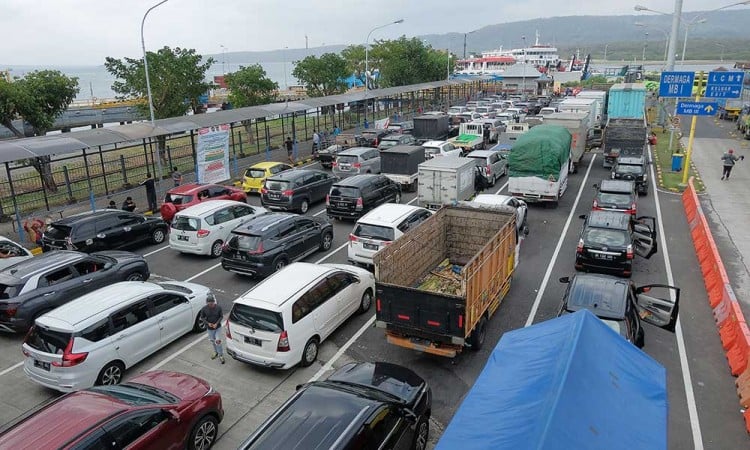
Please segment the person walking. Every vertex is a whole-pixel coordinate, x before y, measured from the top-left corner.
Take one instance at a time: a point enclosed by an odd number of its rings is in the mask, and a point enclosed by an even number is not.
[[[147,198],[149,209],[152,213],[156,213],[157,207],[156,192],[155,185],[155,181],[150,172],[147,172],[146,179],[139,184],[145,186],[146,190]]]
[[[294,144],[291,138],[291,137],[288,136],[285,141],[284,144],[286,148],[289,162],[293,165],[295,165],[293,150]]]
[[[734,149],[730,149],[720,158],[723,162],[723,173],[721,179],[724,180],[729,178],[733,167],[738,160],[744,160],[744,155],[737,157],[739,156],[734,155]]]
[[[221,322],[223,318],[223,312],[221,308],[216,302],[215,297],[211,296],[206,299],[206,305],[202,308],[201,313],[204,317],[206,322],[206,328],[209,340],[213,346],[214,352],[211,357],[212,360],[218,357],[223,365],[225,362],[221,338]]]
[[[173,169],[171,176],[174,183],[174,187],[177,187],[181,185],[183,181],[183,176],[176,166]]]

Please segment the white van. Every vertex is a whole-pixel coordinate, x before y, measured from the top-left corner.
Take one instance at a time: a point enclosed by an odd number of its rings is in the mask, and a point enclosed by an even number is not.
[[[373,274],[364,269],[342,264],[315,264],[298,262],[290,265],[270,276],[235,300],[226,323],[225,331],[226,335],[227,353],[236,360],[256,365],[287,370],[295,365],[310,366],[317,358],[319,345],[353,314],[366,312],[370,308],[375,290],[375,280]]]
[[[200,312],[207,299],[214,297],[209,288],[197,284],[173,281],[158,283],[127,281],[113,284],[82,296],[37,318],[25,339],[22,348],[24,356],[24,371],[31,380],[46,387],[64,392],[70,392],[98,385],[118,384],[123,379],[124,371],[190,331],[205,331],[206,323]]]
[[[221,255],[222,247],[230,236],[232,230],[254,217],[268,212],[265,208],[257,206],[251,206],[239,201],[229,200],[212,200],[214,201],[200,203],[178,212],[172,220],[169,242],[169,247],[183,253],[206,255],[217,257]]]

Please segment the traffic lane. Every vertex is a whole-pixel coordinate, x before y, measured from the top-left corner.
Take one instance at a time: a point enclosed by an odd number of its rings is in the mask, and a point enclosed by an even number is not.
[[[570,177],[568,191],[563,197],[558,208],[548,209],[540,205],[530,205],[529,222],[530,233],[522,244],[519,264],[513,276],[510,291],[489,323],[485,345],[478,351],[465,350],[455,360],[416,352],[387,343],[383,329],[369,328],[346,352],[346,358],[362,361],[385,361],[409,367],[430,383],[433,393],[433,416],[438,423],[445,425],[449,422],[462,399],[481,371],[496,344],[504,332],[522,327],[527,319],[533,299],[543,277],[542,268],[546,267],[552,256],[555,244],[563,227],[583,178],[583,172]],[[334,342],[339,346],[344,345],[343,336],[334,336]],[[496,188],[487,192],[494,192],[508,180],[501,179]],[[588,160],[591,156],[587,154],[584,164],[588,164]]]

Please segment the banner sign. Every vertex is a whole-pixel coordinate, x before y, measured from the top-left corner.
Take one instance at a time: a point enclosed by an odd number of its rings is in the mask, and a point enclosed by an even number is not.
[[[230,126],[226,124],[204,128],[198,130],[197,155],[197,179],[199,183],[218,183],[230,179],[229,152],[229,140]]]

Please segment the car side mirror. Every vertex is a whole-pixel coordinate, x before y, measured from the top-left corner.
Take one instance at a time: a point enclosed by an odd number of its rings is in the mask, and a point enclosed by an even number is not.
[[[165,409],[164,412],[170,420],[173,420],[179,423],[181,421],[180,416],[176,410],[172,409]]]
[[[579,215],[579,219],[585,220],[587,217],[587,215],[583,214],[581,215]]]
[[[600,186],[596,183],[595,182],[592,186],[596,189],[600,188],[598,187]]]
[[[567,277],[563,277],[559,278],[559,282],[563,283],[567,283],[566,284],[570,282],[570,278],[566,276]]]

